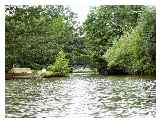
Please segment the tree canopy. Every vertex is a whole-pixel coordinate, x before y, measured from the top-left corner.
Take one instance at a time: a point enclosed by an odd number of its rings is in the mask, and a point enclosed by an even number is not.
[[[86,67],[97,68],[97,71],[101,74],[107,74],[109,70],[122,69],[131,74],[150,74],[155,73],[156,65],[155,63],[156,59],[156,34],[155,27],[156,15],[155,8],[151,6],[133,5],[104,5],[93,7],[91,8],[85,21],[81,26],[77,20],[77,15],[68,7],[62,5],[30,6],[14,6],[10,5],[5,7],[6,13],[5,23],[6,31],[5,29],[6,45],[5,47],[6,51],[5,60],[6,58],[6,71],[11,68],[13,64],[15,64],[20,67],[29,67],[33,69],[38,69],[47,68],[51,64],[59,64],[63,58],[59,58],[59,56],[64,56],[66,61],[63,62],[67,69],[78,65]]]
[[[155,24],[155,19],[156,21],[155,15],[155,11],[149,9],[145,9],[136,27],[133,28],[131,32],[127,32],[122,36],[121,37],[116,44],[115,44],[108,50],[104,56],[106,60],[107,62],[108,60],[108,66],[112,67],[113,66],[125,67],[130,71],[128,72],[135,73],[150,74],[155,72],[156,67],[155,62],[156,62],[155,57],[156,51],[155,44],[156,46],[155,37],[156,33]]]
[[[6,24],[5,22],[6,30],[6,67],[11,67],[12,64],[16,64],[22,66],[20,67],[27,66],[35,69],[39,69],[43,67],[48,65],[54,61],[56,56],[60,49],[64,49],[66,52],[70,52],[69,47],[66,47],[66,45],[70,45],[70,43],[74,41],[76,36],[76,32],[77,24],[75,20],[76,18],[76,14],[72,12],[71,11],[70,9],[61,5],[57,5],[59,6],[6,6]]]
[[[126,69],[133,73],[137,71],[142,71],[147,73],[147,70],[151,70],[155,73],[155,69],[153,66],[155,66],[155,52],[155,12],[154,7],[143,6],[123,5],[119,5],[109,6],[101,5],[103,6],[94,7],[91,9],[85,22],[83,26],[84,30],[85,38],[85,43],[87,46],[91,56],[94,60],[94,64],[97,64],[96,68],[100,69],[99,72],[104,72],[106,68],[106,70],[114,67]],[[130,51],[131,54],[128,54],[127,49],[131,48]],[[151,69],[142,69],[145,67],[152,67]],[[138,61],[143,59],[143,63]],[[151,62],[152,66],[147,66],[149,65]],[[126,64],[128,60],[128,65],[127,67]],[[150,60],[147,63],[146,60]],[[152,54],[150,53],[152,49]],[[136,58],[139,57],[140,59]],[[129,61],[135,61],[134,62]]]

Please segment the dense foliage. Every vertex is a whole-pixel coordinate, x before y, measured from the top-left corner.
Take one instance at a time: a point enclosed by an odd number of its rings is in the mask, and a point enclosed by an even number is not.
[[[122,5],[124,6],[100,6],[92,8],[84,24],[84,29],[86,41],[86,45],[89,47],[86,49],[90,50],[89,52],[93,59],[94,63],[98,69],[101,73],[107,71],[104,69],[107,69],[107,63],[104,59],[103,56],[108,49],[110,47],[115,43],[116,43],[119,38],[125,33],[123,32],[129,31],[135,26],[137,25],[137,22],[143,10],[143,6],[126,6]]]
[[[154,8],[150,7],[142,6],[100,6],[92,9],[89,14],[87,19],[84,24],[84,28],[86,40],[86,44],[91,53],[90,53],[98,70],[102,74],[107,74],[111,70],[119,70],[119,72],[127,72],[132,74],[137,73],[146,74],[155,72],[155,12]]]
[[[69,7],[65,7],[61,5],[56,5],[52,6],[6,6],[5,36],[6,38],[6,56],[5,54],[6,62],[6,71],[11,68],[14,63],[18,67],[29,67],[33,69],[49,68],[47,74],[52,76],[56,71],[58,76],[60,72],[64,75],[68,74],[74,66],[79,66],[97,68],[97,71],[101,74],[107,74],[110,72],[126,72],[132,74],[150,74],[155,73],[156,63],[155,65],[156,57],[156,41],[155,8],[150,6],[122,5],[106,6],[106,5],[94,7],[91,8],[86,20],[80,27],[79,23],[76,21],[77,15],[73,13]]]
[[[55,61],[55,57],[59,51],[60,49],[64,49],[66,53],[67,52],[71,52],[72,48],[69,48],[70,43],[74,42],[76,35],[76,30],[75,30],[77,26],[75,20],[76,16],[72,11],[71,13],[70,9],[60,5],[61,6],[6,6],[6,24],[5,22],[6,30],[6,70],[11,67],[12,67],[13,64],[19,65],[19,67],[30,67],[34,69],[40,69],[43,67],[45,67]]]
[[[65,53],[61,50],[57,55],[56,60],[54,63],[54,64],[48,66],[47,69],[47,70],[52,72],[54,76],[67,76],[70,71],[69,62],[68,58],[67,60],[66,57]]]
[[[155,44],[156,46],[155,37],[156,33],[155,26],[155,11],[149,9],[145,9],[136,27],[132,29],[132,31],[131,32],[127,32],[119,39],[117,43],[110,48],[107,52],[104,57],[105,57],[106,61],[108,61],[108,66],[112,67],[115,66],[119,67],[123,67],[127,69],[129,73],[133,74],[148,74],[155,73],[156,68],[155,61],[156,63],[155,57],[156,51]]]

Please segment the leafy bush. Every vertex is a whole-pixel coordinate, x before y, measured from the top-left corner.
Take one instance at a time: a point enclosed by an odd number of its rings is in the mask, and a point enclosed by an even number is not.
[[[140,21],[138,24],[130,33],[128,32],[123,35],[115,45],[108,50],[104,56],[108,63],[108,66],[111,67],[115,66],[120,67],[126,67],[131,74],[150,74],[155,72],[155,49],[152,49],[154,44],[155,44],[154,35],[155,37],[155,15],[153,11],[146,10],[146,11],[140,20]]]
[[[56,58],[56,60],[54,64],[53,65],[49,65],[47,68],[48,71],[53,71],[51,72],[55,75],[53,76],[67,76],[70,71],[70,68],[68,64],[69,64],[69,60],[65,58],[65,53],[61,50],[58,54]]]

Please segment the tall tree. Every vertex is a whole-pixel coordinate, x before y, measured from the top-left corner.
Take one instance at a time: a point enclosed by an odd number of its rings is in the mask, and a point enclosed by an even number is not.
[[[94,61],[95,66],[97,67],[100,73],[103,73],[106,68],[107,64],[103,57],[102,57],[109,47],[110,47],[115,43],[116,43],[119,38],[127,31],[129,31],[134,27],[136,26],[138,20],[143,12],[143,10],[144,6],[127,6],[123,5],[117,6],[110,6],[102,5],[104,6],[100,6],[92,8],[89,13],[86,21],[85,21],[83,26],[84,28],[85,38],[88,51],[89,49],[90,55]]]
[[[107,52],[104,57],[108,63],[108,66],[111,67],[115,66],[120,67],[124,67],[128,69],[129,73],[133,74],[148,74],[155,73],[156,66],[155,61],[156,53],[156,49],[155,47],[156,43],[155,34],[156,36],[155,21],[156,20],[155,13],[155,9],[146,7],[146,8],[143,13],[143,14],[139,20],[136,27],[131,30],[133,31],[123,34],[123,35],[118,41],[118,42],[113,45]]]
[[[25,67],[27,66],[35,69],[39,69],[52,63],[55,59],[56,54],[58,53],[61,48],[65,48],[65,45],[72,41],[75,37],[76,24],[75,17],[76,19],[76,14],[71,11],[70,8],[65,7],[61,5],[56,5],[54,6],[6,6],[6,19],[5,23],[6,29],[5,33],[6,35],[6,67],[7,69],[13,65],[11,64],[16,64],[22,66],[20,67]],[[68,52],[67,48],[65,51]]]

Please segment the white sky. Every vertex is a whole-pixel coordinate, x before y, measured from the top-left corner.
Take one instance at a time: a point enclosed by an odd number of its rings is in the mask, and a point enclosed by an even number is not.
[[[73,5],[69,6],[73,12],[74,12],[78,14],[78,19],[82,25],[83,21],[84,22],[87,17],[87,15],[89,11],[90,6],[88,5]]]

